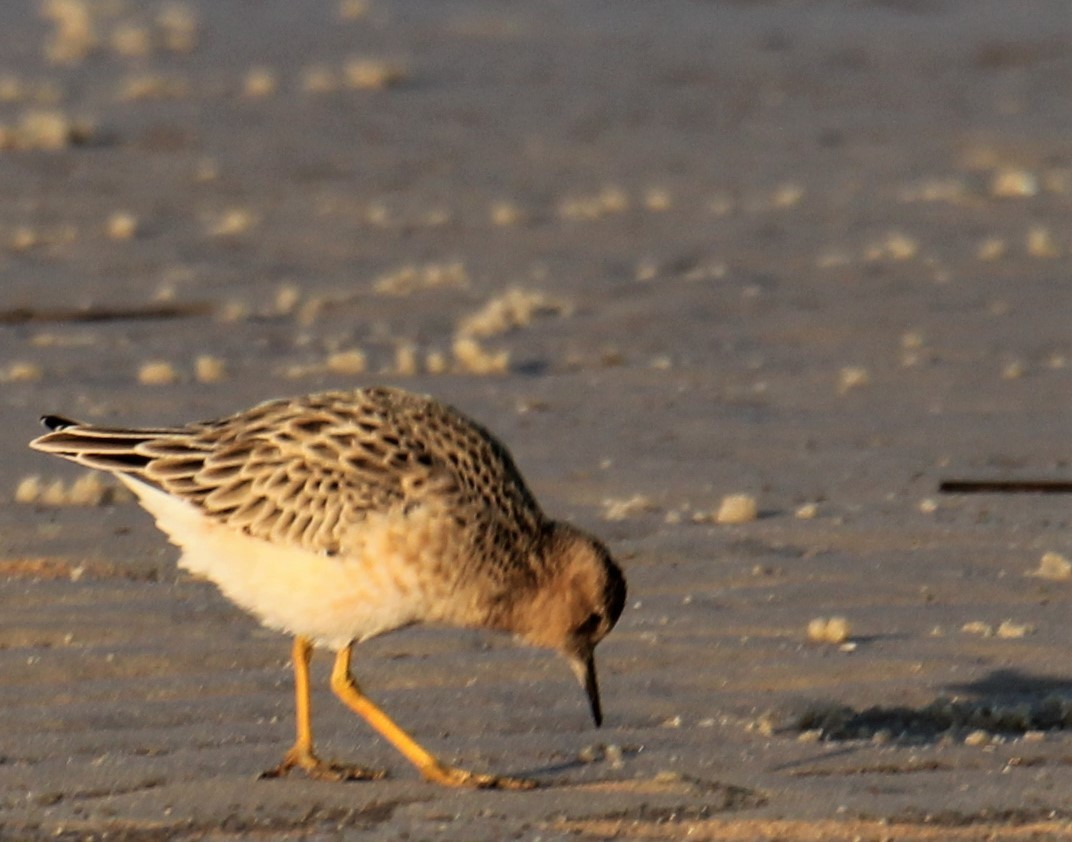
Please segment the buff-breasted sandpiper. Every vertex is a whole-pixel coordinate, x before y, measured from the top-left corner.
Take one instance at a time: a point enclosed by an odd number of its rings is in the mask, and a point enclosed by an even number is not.
[[[83,424],[53,415],[41,419],[52,431],[31,442],[32,447],[118,476],[182,553],[180,566],[215,583],[226,596],[268,626],[293,635],[297,737],[281,764],[266,774],[278,776],[297,766],[317,779],[377,778],[384,773],[320,760],[313,750],[309,693],[309,662],[314,646],[335,651],[331,689],[432,781],[451,786],[528,788],[532,781],[469,772],[438,761],[363,694],[350,672],[352,645],[392,630],[423,622],[502,631],[564,655],[586,691],[596,725],[602,718],[593,649],[618,621],[627,594],[623,574],[601,542],[571,525],[545,517],[505,447],[487,430],[458,411],[431,398],[379,387],[271,401],[223,419],[174,427],[138,429]]]

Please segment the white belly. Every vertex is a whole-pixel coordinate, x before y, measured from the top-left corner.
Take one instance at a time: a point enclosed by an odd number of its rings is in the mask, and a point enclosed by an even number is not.
[[[442,568],[443,542],[435,540],[435,524],[407,518],[405,523],[374,515],[360,525],[345,555],[330,556],[294,546],[278,545],[249,535],[205,516],[196,506],[128,476],[119,475],[173,543],[183,550],[179,566],[214,582],[227,597],[271,628],[308,638],[320,645],[335,649],[425,619],[434,619],[434,606],[447,586],[428,574]]]

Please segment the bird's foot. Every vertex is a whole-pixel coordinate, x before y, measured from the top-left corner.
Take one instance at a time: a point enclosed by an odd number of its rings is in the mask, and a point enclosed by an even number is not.
[[[528,790],[537,788],[539,784],[534,780],[476,773],[465,770],[436,763],[437,764],[420,769],[426,780],[446,786],[460,788],[496,789],[505,790]]]
[[[296,748],[289,750],[279,765],[262,773],[260,779],[272,779],[284,777],[294,768],[300,768],[310,779],[329,781],[377,780],[387,777],[386,770],[370,769],[356,765],[322,760],[309,751]]]

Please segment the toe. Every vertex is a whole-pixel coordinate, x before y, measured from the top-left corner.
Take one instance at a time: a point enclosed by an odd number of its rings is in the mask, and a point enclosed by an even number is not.
[[[490,788],[518,791],[535,789],[539,787],[539,783],[537,781],[530,779],[507,777],[495,777]]]
[[[279,765],[262,773],[259,779],[273,779],[285,777],[294,768],[299,768],[312,780],[333,781],[378,780],[387,777],[386,770],[370,769],[352,764],[325,761],[313,754],[291,750]]]
[[[289,773],[291,766],[285,763],[282,763],[274,767],[263,771],[258,777],[258,779],[263,780],[275,779],[285,777]]]
[[[427,780],[447,786],[459,788],[497,789],[508,790],[525,790],[537,788],[538,783],[532,780],[498,776],[476,773],[453,767],[437,765],[421,771]]]
[[[327,779],[344,781],[367,780],[380,780],[387,777],[387,771],[382,769],[370,769],[365,767],[349,764],[331,762],[319,764],[318,772],[331,777]]]

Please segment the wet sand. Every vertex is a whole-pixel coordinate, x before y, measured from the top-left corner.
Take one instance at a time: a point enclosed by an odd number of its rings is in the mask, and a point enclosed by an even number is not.
[[[514,4],[373,1],[365,3],[10,4],[0,9],[0,366],[4,480],[0,492],[0,838],[529,839],[1060,839],[1072,834],[1071,580],[1056,557],[1036,576],[1045,552],[1072,559],[1068,495],[938,495],[943,477],[1069,479],[1070,263],[1072,23],[1066,2],[658,3]],[[595,732],[572,676],[554,657],[470,632],[413,629],[361,645],[354,670],[365,689],[430,748],[459,765],[539,778],[536,793],[452,792],[429,785],[330,696],[325,655],[314,660],[314,726],[323,754],[390,769],[389,781],[347,784],[257,780],[293,738],[288,640],[259,628],[207,585],[178,574],[172,549],[137,507],[26,448],[42,411],[111,422],[163,424],[217,416],[272,397],[376,382],[434,393],[485,422],[507,442],[546,509],[603,535],[627,570],[631,597],[618,627],[599,649],[606,724]],[[728,525],[713,517],[726,494],[754,496],[758,518]],[[809,641],[810,621],[845,617],[846,640]]]

